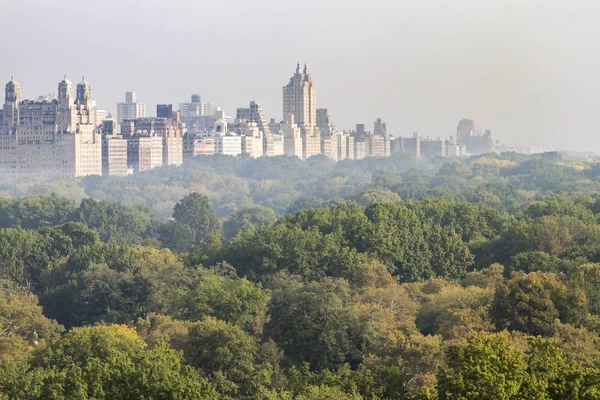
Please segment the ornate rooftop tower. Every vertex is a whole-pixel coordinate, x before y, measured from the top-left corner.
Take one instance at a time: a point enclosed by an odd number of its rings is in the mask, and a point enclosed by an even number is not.
[[[287,114],[293,114],[295,122],[300,126],[310,128],[316,126],[316,89],[310,73],[305,63],[303,71],[300,67],[300,63],[298,63],[295,73],[291,78],[289,84],[283,87],[283,115],[285,120]]]

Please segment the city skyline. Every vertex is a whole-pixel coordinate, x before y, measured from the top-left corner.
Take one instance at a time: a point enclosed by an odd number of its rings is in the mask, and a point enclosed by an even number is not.
[[[231,111],[253,99],[261,103],[268,118],[281,116],[281,86],[289,77],[289,66],[306,60],[319,84],[319,104],[326,104],[340,130],[381,115],[393,131],[408,133],[418,130],[431,136],[451,134],[457,119],[465,116],[486,124],[504,141],[535,140],[548,148],[598,149],[593,132],[596,95],[600,87],[597,71],[600,56],[588,49],[598,48],[600,39],[593,33],[600,6],[586,1],[574,4],[549,0],[540,8],[537,1],[495,0],[483,3],[470,0],[387,1],[375,0],[368,4],[353,0],[318,2],[308,0],[293,10],[287,2],[261,0],[251,3],[231,0],[209,3],[181,0],[139,3],[134,1],[78,2],[71,0],[49,3],[38,0],[27,0],[3,3],[3,9],[10,17],[0,27],[0,34],[7,39],[0,45],[8,60],[0,65],[0,75],[5,82],[12,74],[24,84],[24,97],[31,98],[47,91],[47,82],[63,75],[78,76],[83,72],[93,83],[98,104],[116,114],[115,105],[126,91],[134,91],[152,110],[157,103],[179,103],[195,92]],[[77,46],[64,45],[80,21],[85,21],[85,39]],[[52,37],[53,46],[39,46],[40,38]],[[40,70],[41,60],[52,60]]]

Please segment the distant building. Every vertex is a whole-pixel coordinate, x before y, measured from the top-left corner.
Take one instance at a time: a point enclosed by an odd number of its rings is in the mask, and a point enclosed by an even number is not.
[[[287,85],[283,87],[283,117],[285,121],[287,113],[294,115],[294,119],[299,126],[312,127],[316,126],[316,89],[311,75],[308,70],[306,63],[302,71],[299,63],[294,74]]]
[[[278,133],[272,133],[273,147],[273,151],[271,156],[283,156],[285,153],[285,148],[284,137],[282,134]]]
[[[445,141],[440,138],[435,139],[431,139],[427,138],[428,139],[421,139],[420,144],[420,157],[422,158],[445,157],[446,155]]]
[[[171,118],[173,113],[173,108],[171,104],[159,104],[158,103],[156,112],[157,118]]]
[[[355,148],[355,137],[350,134],[346,134],[345,143],[346,159],[354,160],[355,158],[356,153]]]
[[[459,121],[457,129],[457,144],[466,144],[468,139],[468,138],[472,137],[476,135],[475,124],[473,120],[463,119]]]
[[[93,102],[94,111],[95,115],[94,122],[95,126],[97,126],[101,125],[104,120],[107,119],[107,114],[106,110],[96,108],[95,99]]]
[[[125,103],[117,103],[117,120],[120,125],[124,120],[131,120],[146,117],[146,103],[138,103],[137,101],[136,92],[126,92],[125,97]]]
[[[148,171],[163,165],[163,138],[159,136],[134,136],[127,138],[128,150],[127,155],[128,165],[135,173]]]
[[[214,136],[215,146],[215,153],[220,154],[234,156],[239,156],[242,152],[242,145],[241,136],[235,135],[225,134]]]
[[[321,154],[321,137],[319,133],[318,129],[307,128],[305,127],[301,130],[303,131],[302,140],[302,149],[303,159],[305,160],[313,156]]]
[[[102,142],[102,176],[126,176],[128,173],[128,140],[118,135],[109,134],[111,135],[103,135]]]
[[[327,109],[317,109],[316,112],[317,127],[319,128],[322,137],[333,136],[336,134],[335,126],[331,117]]]
[[[476,130],[474,121],[465,119],[459,121],[457,129],[457,145],[466,145],[466,150],[469,154],[474,155],[489,153],[494,152],[494,142],[490,130],[487,130],[482,134]]]
[[[399,137],[394,140],[393,147],[393,152],[399,152],[407,154],[412,156],[416,158],[421,158],[421,140],[420,133],[415,132],[412,138],[407,138]]]
[[[184,126],[179,117],[179,113],[173,113],[171,118],[140,118],[133,120],[125,120],[121,126],[121,133],[125,138],[132,140],[129,150],[139,152],[138,148],[141,146],[145,152],[150,146],[147,140],[139,141],[135,139],[145,137],[158,138],[163,148],[160,153],[161,161],[161,165],[181,165],[183,162],[183,144]],[[129,157],[129,163],[136,172],[145,170],[149,165],[153,168],[157,166],[152,157],[152,162],[147,162],[137,153]],[[157,140],[152,140],[152,146],[156,145]],[[153,146],[153,156],[157,153]]]
[[[263,141],[262,148],[262,155],[269,156],[273,156],[273,140],[269,124],[264,116],[261,105],[255,101],[251,101],[248,108],[237,108],[236,119],[238,121],[243,120],[255,123],[258,128],[262,133],[261,137]]]
[[[362,140],[367,134],[367,132],[364,124],[357,124],[356,127],[355,136],[358,140]]]
[[[58,98],[49,99],[45,98],[39,101],[21,100],[20,85],[13,79],[5,85],[5,98],[0,129],[0,178],[5,179],[35,176],[39,177],[67,179],[82,176],[102,174],[102,146],[100,133],[96,125],[96,114],[90,85],[83,79],[76,87],[76,95],[73,97],[73,84],[65,78],[58,86]]]
[[[273,122],[270,127],[277,129],[283,135],[284,151],[284,156],[294,157],[298,157],[299,159],[303,159],[303,143],[302,134],[300,129],[295,122],[293,114],[289,113],[285,117],[283,123],[277,124],[277,128]]]
[[[387,127],[386,123],[383,122],[381,118],[377,118],[377,119],[374,123],[374,129],[373,133],[374,135],[387,136],[388,134]]]
[[[356,141],[356,139],[355,138],[354,145],[354,159],[356,160],[360,160],[368,156],[367,151],[367,146],[365,142],[363,141]]]
[[[366,137],[366,143],[368,148],[367,155],[373,157],[389,157],[390,154],[389,149],[389,137],[381,135],[370,135]]]
[[[339,153],[338,146],[339,148],[338,142],[339,138],[337,134],[322,136],[321,140],[322,146],[321,150],[321,154],[337,162],[339,159]]]
[[[187,134],[184,138],[184,148],[183,152],[184,160],[192,159],[197,156],[207,156],[215,154],[215,141],[214,137],[198,137]]]

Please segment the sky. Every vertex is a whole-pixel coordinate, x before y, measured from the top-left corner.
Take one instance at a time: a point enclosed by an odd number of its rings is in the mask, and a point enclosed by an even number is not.
[[[540,144],[546,149],[590,150],[600,152],[600,137],[597,119],[600,89],[600,2],[596,0],[217,0],[0,0],[0,83],[14,75],[26,99],[53,92],[65,73],[76,84],[84,74],[91,87],[98,106],[116,114],[116,103],[124,100],[124,91],[137,91],[138,101],[148,103],[150,115],[155,115],[155,104],[187,102],[192,92],[201,94],[202,100],[220,105],[230,116],[253,100],[262,104],[266,117],[282,120],[282,86],[288,83],[297,62],[307,62],[317,88],[317,108],[328,108],[338,129],[349,129],[362,122],[371,128],[379,116],[387,123],[390,134],[406,137],[417,131],[424,137],[447,137],[455,134],[459,119],[469,118],[504,143]]]

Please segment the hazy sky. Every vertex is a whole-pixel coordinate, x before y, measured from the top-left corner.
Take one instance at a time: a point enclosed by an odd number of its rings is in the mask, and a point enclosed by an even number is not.
[[[383,117],[393,135],[405,136],[417,131],[432,137],[453,135],[460,118],[471,118],[503,142],[516,141],[541,144],[545,147],[600,151],[600,137],[597,119],[600,90],[600,2],[596,0],[229,0],[0,0],[0,79],[7,82],[12,74],[20,82],[24,98],[53,92],[65,72],[76,84],[84,74],[100,107],[114,112],[125,91],[137,91],[139,101],[147,102],[153,116],[155,104],[188,101],[190,93],[199,92],[203,100],[218,104],[230,115],[253,99],[262,104],[267,118],[281,119],[282,86],[288,82],[297,61],[307,62],[317,85],[317,106],[329,109],[338,128],[349,128],[360,122],[371,128],[376,117]]]

